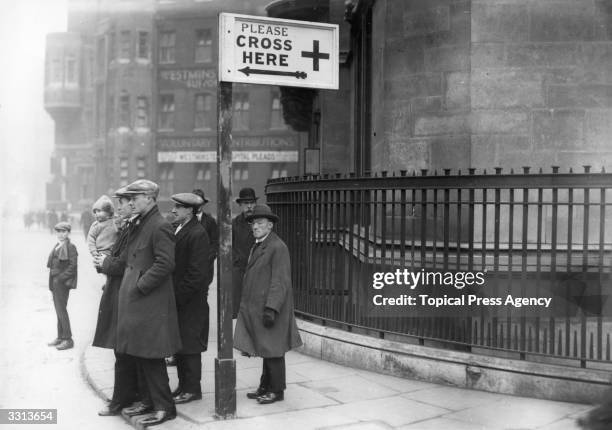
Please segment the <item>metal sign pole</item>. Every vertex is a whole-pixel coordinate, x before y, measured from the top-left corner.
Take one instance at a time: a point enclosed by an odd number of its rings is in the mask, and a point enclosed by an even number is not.
[[[232,102],[232,83],[219,81],[217,93],[218,128],[217,139],[217,199],[218,203],[217,214],[219,230],[219,249],[217,261],[217,327],[218,355],[215,361],[215,413],[218,418],[225,419],[234,418],[236,410],[236,367],[233,355],[232,298],[232,237],[231,200],[232,156],[231,152]]]

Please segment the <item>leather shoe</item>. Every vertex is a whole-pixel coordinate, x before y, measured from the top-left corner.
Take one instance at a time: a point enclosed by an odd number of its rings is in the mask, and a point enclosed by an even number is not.
[[[74,347],[74,343],[72,339],[64,339],[66,340],[62,340],[56,347],[57,350],[66,350]]]
[[[151,415],[138,421],[138,424],[145,426],[152,426],[160,424],[166,421],[171,420],[176,418],[176,410],[170,411],[158,410]]]
[[[183,392],[178,395],[174,397],[173,398],[175,404],[181,404],[190,402],[195,400],[199,400],[203,399],[201,393],[189,393]]]
[[[113,404],[109,404],[106,408],[99,411],[98,410],[98,415],[101,416],[115,416],[120,414],[122,409],[120,405]]]
[[[182,388],[181,390],[180,386],[178,387],[171,393],[172,397],[175,397],[182,393]]]
[[[284,394],[282,391],[277,393],[270,392],[266,393],[261,396],[258,397],[257,400],[260,404],[268,404],[284,400]]]
[[[175,366],[177,365],[175,356],[171,356],[166,358],[165,359],[166,366]]]
[[[252,399],[256,399],[261,396],[267,393],[267,391],[266,389],[262,387],[258,387],[256,391],[252,392],[248,392],[246,395],[247,398]]]
[[[125,408],[122,411],[123,414],[129,417],[145,414],[150,412],[154,410],[152,405],[148,405],[138,402],[140,403],[137,403],[133,406]]]
[[[55,346],[59,345],[62,341],[62,339],[56,338],[56,339],[52,341],[47,344],[49,346]]]

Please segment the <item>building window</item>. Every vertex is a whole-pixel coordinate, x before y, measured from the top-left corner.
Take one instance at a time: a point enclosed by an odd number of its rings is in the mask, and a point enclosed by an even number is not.
[[[119,175],[122,180],[125,178],[126,182],[129,176],[129,163],[127,158],[123,157],[119,159],[119,161],[120,175]]]
[[[160,166],[160,184],[159,182],[160,190],[160,194],[167,196],[174,194],[174,165],[171,163],[161,163]]]
[[[119,59],[130,59],[131,43],[131,33],[128,29],[120,32],[120,46]]]
[[[72,84],[76,84],[77,82],[76,65],[76,61],[74,56],[67,56],[65,60],[66,68],[66,83]]]
[[[137,162],[137,179],[141,179],[146,177],[146,158],[144,157],[138,157]]]
[[[235,181],[246,181],[249,179],[249,175],[248,164],[242,163],[236,163],[233,168],[234,178]]]
[[[108,57],[108,61],[110,62],[116,58],[116,34],[114,30],[112,30],[109,35],[109,42]]]
[[[213,120],[213,97],[209,94],[196,94],[195,99],[195,115],[194,128],[197,130],[209,130],[212,128]]]
[[[120,97],[119,103],[120,103],[119,110],[120,108],[119,117],[119,122],[120,120],[119,126],[128,127],[130,126],[130,97],[124,90]]]
[[[166,31],[160,33],[160,42],[159,63],[175,63],[175,46],[176,36],[174,31]]]
[[[271,92],[271,114],[270,129],[285,129],[286,125],[283,118],[281,99],[280,95],[280,91],[276,90]]]
[[[195,58],[195,62],[198,63],[208,62],[212,61],[212,33],[210,29],[200,29],[196,31]]]
[[[250,116],[249,113],[250,107],[249,98],[249,94],[245,92],[241,93],[236,93],[234,96],[234,128],[237,130],[249,130],[249,120]]]
[[[108,99],[107,112],[107,128],[110,129],[114,127],[115,125],[115,110],[114,97],[113,95],[109,95]]]
[[[137,108],[136,127],[148,127],[148,113],[149,109],[148,104],[148,99],[145,97],[137,97]]]
[[[55,83],[62,83],[63,79],[63,73],[61,61],[60,59],[53,59],[51,62],[50,82]]]
[[[98,39],[97,44],[96,61],[97,59],[97,76],[103,76],[105,71],[105,62],[106,64],[105,55],[105,39],[102,37]]]
[[[139,31],[138,34],[138,44],[137,57],[140,59],[149,59],[149,32]]]
[[[205,166],[206,165],[198,165],[200,166],[196,166],[196,179],[195,177],[196,182],[201,182],[208,181],[211,179],[211,175],[210,168]]]
[[[274,168],[272,169],[271,178],[273,179],[281,177],[287,177],[288,173],[287,169],[282,167],[280,168]]]
[[[175,105],[174,99],[174,95],[170,94],[166,94],[160,96],[160,103],[159,122],[158,127],[159,129],[170,130],[174,129]]]

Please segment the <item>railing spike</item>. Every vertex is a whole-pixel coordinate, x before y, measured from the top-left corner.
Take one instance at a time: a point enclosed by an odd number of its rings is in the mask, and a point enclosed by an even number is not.
[[[461,169],[458,169],[457,174],[459,176],[461,176]]]
[[[483,170],[483,175],[487,175],[487,171],[485,167]]]
[[[605,168],[606,167],[602,166],[601,171],[602,174],[605,173]]]
[[[412,176],[416,176],[416,170],[413,170]]]
[[[438,176],[438,173],[436,168],[434,171],[434,176]]]
[[[539,169],[539,174],[543,174],[543,170],[541,166]]]
[[[569,172],[570,174],[574,173],[573,170],[573,168],[571,167],[569,168]]]
[[[512,167],[510,170],[510,174],[513,175],[514,174],[514,170]]]

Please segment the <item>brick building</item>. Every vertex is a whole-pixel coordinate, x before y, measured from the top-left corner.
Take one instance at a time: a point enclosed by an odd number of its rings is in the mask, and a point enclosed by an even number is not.
[[[88,207],[95,198],[139,178],[152,178],[161,185],[160,202],[163,210],[169,210],[169,195],[201,187],[212,201],[208,209],[214,212],[216,189],[216,108],[218,45],[217,15],[220,11],[265,15],[264,1],[132,0],[110,1],[74,0],[69,2],[68,32],[49,35],[47,41],[45,107],[56,122],[56,144],[52,164],[52,179],[48,185],[48,207],[77,212]],[[284,120],[279,87],[235,85],[234,90],[234,193],[244,186],[254,187],[261,196],[267,178],[299,174],[299,156],[307,142],[306,135],[287,126]]]

